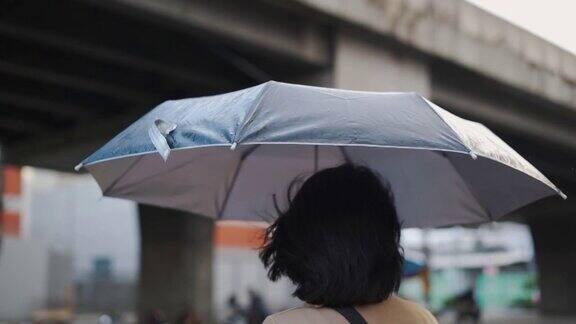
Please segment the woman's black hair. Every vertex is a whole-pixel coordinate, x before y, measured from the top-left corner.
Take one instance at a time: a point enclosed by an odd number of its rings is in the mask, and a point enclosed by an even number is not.
[[[268,277],[275,282],[282,276],[288,277],[297,287],[293,295],[310,304],[332,307],[359,305],[381,302],[398,290],[401,279],[403,259],[401,248],[399,244],[401,228],[390,191],[369,168],[349,164],[345,164],[338,167],[322,170],[306,180],[290,203],[288,209],[280,213],[275,222],[268,228],[264,245],[259,255],[268,271]]]

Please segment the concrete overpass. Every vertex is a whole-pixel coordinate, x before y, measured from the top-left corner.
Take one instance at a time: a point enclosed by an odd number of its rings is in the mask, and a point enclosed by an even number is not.
[[[416,91],[460,115],[486,123],[556,182],[569,196],[576,196],[576,56],[461,0],[251,0],[247,1],[221,0],[63,0],[59,2],[20,0],[3,2],[0,14],[0,140],[4,147],[4,162],[70,171],[77,162],[151,107],[167,99],[211,94],[245,87],[270,79],[366,90],[391,91]],[[211,223],[199,217],[141,206],[142,252],[141,297],[140,308],[143,312],[159,305],[170,314],[183,303],[192,303],[207,316],[210,312]],[[570,198],[566,201],[551,198],[524,209],[511,217],[530,224],[535,240],[542,295],[542,311],[553,313],[576,313],[576,288],[576,240],[571,233],[576,229],[575,207]],[[174,214],[169,223],[165,214]]]

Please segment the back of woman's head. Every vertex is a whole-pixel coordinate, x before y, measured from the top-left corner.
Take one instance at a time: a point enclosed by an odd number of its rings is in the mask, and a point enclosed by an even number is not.
[[[276,221],[269,227],[265,244],[260,253],[260,258],[268,269],[268,275],[271,280],[276,280],[285,275],[296,285],[295,296],[308,303],[325,306],[359,305],[380,302],[397,290],[401,280],[402,256],[399,244],[400,234],[400,226],[389,190],[385,187],[377,176],[368,168],[346,164],[341,166],[320,171],[306,180],[290,203],[288,209],[280,214]]]

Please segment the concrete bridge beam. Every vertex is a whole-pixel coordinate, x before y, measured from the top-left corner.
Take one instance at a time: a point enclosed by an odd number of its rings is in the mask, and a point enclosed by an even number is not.
[[[121,8],[157,23],[168,24],[193,35],[208,40],[216,39],[220,42],[241,49],[250,51],[256,55],[263,56],[273,55],[291,61],[299,61],[312,66],[326,66],[329,62],[330,47],[326,29],[312,20],[288,15],[285,9],[271,6],[264,6],[260,3],[251,1],[202,0],[198,1],[176,0],[165,1],[145,0],[111,0],[101,1],[85,0],[101,6],[107,6],[113,8]]]
[[[317,15],[337,21],[341,25],[353,26],[383,38],[389,39],[437,59],[446,60],[507,85],[528,91],[559,104],[576,107],[576,56],[512,24],[465,1],[457,0],[425,0],[417,1],[395,0],[346,0],[336,1],[314,0],[289,0],[294,6],[306,8]]]
[[[419,60],[415,57],[386,46],[362,35],[362,33],[350,31],[341,31],[336,35],[333,72],[335,87],[348,89],[370,91],[402,91],[417,92],[424,96],[430,96],[431,82],[426,61]]]

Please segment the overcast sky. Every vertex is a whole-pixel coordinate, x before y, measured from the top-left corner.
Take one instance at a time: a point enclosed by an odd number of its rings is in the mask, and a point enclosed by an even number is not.
[[[576,54],[576,0],[548,0],[544,1],[532,0],[468,0],[468,1],[505,19],[510,21],[555,44]]]

